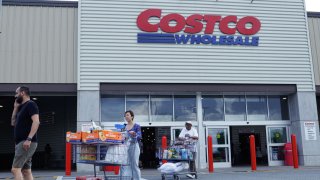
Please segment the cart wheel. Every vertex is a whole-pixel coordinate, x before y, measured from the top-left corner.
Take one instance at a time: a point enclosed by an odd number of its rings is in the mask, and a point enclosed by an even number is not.
[[[165,175],[162,175],[161,178],[163,180],[165,180]]]
[[[180,180],[180,177],[176,175],[174,175],[174,180]]]

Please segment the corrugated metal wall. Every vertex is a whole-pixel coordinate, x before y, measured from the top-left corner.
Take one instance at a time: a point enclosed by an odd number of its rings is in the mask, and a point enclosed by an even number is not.
[[[221,1],[207,0],[190,0],[186,1],[176,0],[110,0],[106,1],[92,0],[86,0],[79,3],[81,10],[79,45],[80,55],[80,61],[78,89],[83,90],[99,90],[99,82],[127,82],[180,83],[243,83],[266,84],[297,84],[298,91],[314,91],[312,68],[308,46],[306,19],[303,0],[265,0],[261,1],[255,0],[252,4],[250,0],[225,0]],[[262,22],[262,28],[257,35],[260,36],[260,45],[255,47],[196,45],[148,44],[137,44],[136,33],[141,32],[136,25],[136,18],[141,11],[151,8],[163,9],[162,16],[171,13],[179,13],[185,16],[196,13],[203,14],[236,15],[240,17],[251,15],[259,18]]]
[[[315,79],[315,83],[316,85],[320,85],[320,17],[308,17],[309,35],[310,39],[311,51],[312,56],[314,73]]]
[[[2,26],[2,31],[0,35],[0,83],[77,83],[77,21],[77,8],[55,7],[14,6],[3,6]]]

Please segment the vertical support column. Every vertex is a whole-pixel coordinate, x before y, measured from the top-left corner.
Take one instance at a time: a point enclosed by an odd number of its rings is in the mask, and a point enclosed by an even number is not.
[[[255,139],[254,135],[250,135],[250,147],[251,163],[251,167],[252,171],[255,171],[256,169],[256,150],[255,143]]]
[[[210,136],[208,136],[208,143],[207,141],[208,147],[208,167],[209,167],[208,169],[210,173],[213,173],[214,171],[213,156],[213,152],[212,141],[212,137]]]
[[[299,91],[289,97],[290,117],[291,124],[290,128],[292,133],[296,135],[296,140],[297,144],[299,161],[300,165],[309,166],[320,166],[320,153],[319,149],[320,149],[319,127],[319,123],[317,111],[316,93],[312,91],[308,92],[299,92]],[[315,139],[311,140],[308,137],[308,128],[306,127],[306,123],[315,123],[315,133],[314,135]]]
[[[79,91],[78,92],[78,99],[77,104],[78,102],[77,115],[77,131],[81,131],[81,125],[91,123],[91,120],[95,122],[97,124],[99,124],[101,111],[100,110],[100,92],[99,90],[85,91],[81,90]],[[90,164],[77,163],[76,165],[78,173],[79,172],[92,172],[92,165]]]
[[[196,98],[197,112],[198,130],[199,137],[198,144],[198,150],[197,159],[199,163],[198,164],[199,169],[202,169],[207,168],[206,155],[206,139],[205,128],[206,128],[203,123],[202,97],[201,92],[197,92]]]
[[[66,143],[66,153],[65,158],[66,156],[65,161],[65,174],[66,176],[70,176],[71,174],[71,157],[72,153],[71,148],[71,143],[67,142],[69,143]]]

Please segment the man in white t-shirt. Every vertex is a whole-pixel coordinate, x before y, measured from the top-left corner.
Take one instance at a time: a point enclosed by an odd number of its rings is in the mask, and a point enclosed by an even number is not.
[[[192,127],[192,122],[190,121],[186,121],[185,126],[185,128],[183,128],[179,135],[179,139],[182,140],[190,140],[190,139],[194,140],[198,140],[198,134],[196,129]],[[192,172],[196,172],[196,166],[195,162],[197,149],[196,151],[196,144],[193,148],[193,159],[190,163],[190,171]],[[195,175],[189,174],[186,175],[190,178],[195,178]]]
[[[191,121],[187,121],[185,124],[185,128],[183,128],[179,135],[179,139],[181,140],[185,140],[191,138],[194,140],[198,140],[198,134],[196,129],[192,127],[192,123]]]

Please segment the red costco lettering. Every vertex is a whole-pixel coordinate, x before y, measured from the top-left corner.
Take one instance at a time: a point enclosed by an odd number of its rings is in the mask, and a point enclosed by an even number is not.
[[[186,24],[190,26],[191,27],[186,27],[184,31],[186,33],[194,34],[197,33],[201,32],[201,31],[203,28],[203,24],[201,22],[203,18],[203,16],[198,14],[194,14],[194,15],[189,16],[186,21]]]
[[[247,35],[251,35],[255,34],[260,31],[261,26],[261,22],[256,18],[251,16],[246,16],[248,17],[244,17],[238,21],[237,28],[237,29],[240,34]],[[250,23],[252,24],[252,28],[250,29],[246,29],[246,24],[247,24]]]
[[[184,28],[186,23],[185,24],[185,19],[182,15],[174,13],[175,14],[169,14],[163,17],[160,21],[160,27],[162,31],[170,33],[174,33],[179,32]],[[172,27],[169,25],[171,20],[176,22],[176,25]]]
[[[157,24],[154,25],[150,24],[148,20],[152,17],[156,17],[160,18],[161,16],[161,10],[159,9],[149,9],[140,13],[140,14],[137,19],[137,25],[142,31],[149,32],[157,32],[158,30],[159,25]]]
[[[219,27],[221,32],[225,34],[235,34],[236,32],[236,28],[229,28],[229,23],[233,23],[236,24],[237,22],[237,16],[228,16],[224,17],[220,22],[220,24]]]
[[[204,17],[204,21],[207,23],[204,33],[207,34],[213,34],[215,24],[221,20],[221,16],[205,15]]]
[[[187,33],[193,34],[201,32],[204,27],[204,34],[213,34],[215,24],[219,22],[219,28],[222,33],[230,35],[234,34],[237,32],[244,35],[253,35],[259,32],[261,25],[260,20],[252,16],[248,16],[241,18],[238,20],[237,16],[232,15],[222,18],[221,16],[213,15],[207,15],[193,14],[186,18],[180,14],[174,13],[166,15],[162,17],[161,16],[162,9],[147,9],[139,14],[137,21],[137,25],[140,30],[147,32],[157,32],[160,28],[162,32],[173,33],[177,33],[183,30],[186,34]],[[159,23],[154,24],[150,24],[149,19],[154,17],[159,19]],[[235,24],[234,28],[229,27],[230,23]],[[170,22],[174,21],[175,25],[171,27]],[[245,27],[247,24],[251,24],[250,28]],[[205,22],[205,28],[203,22]]]

